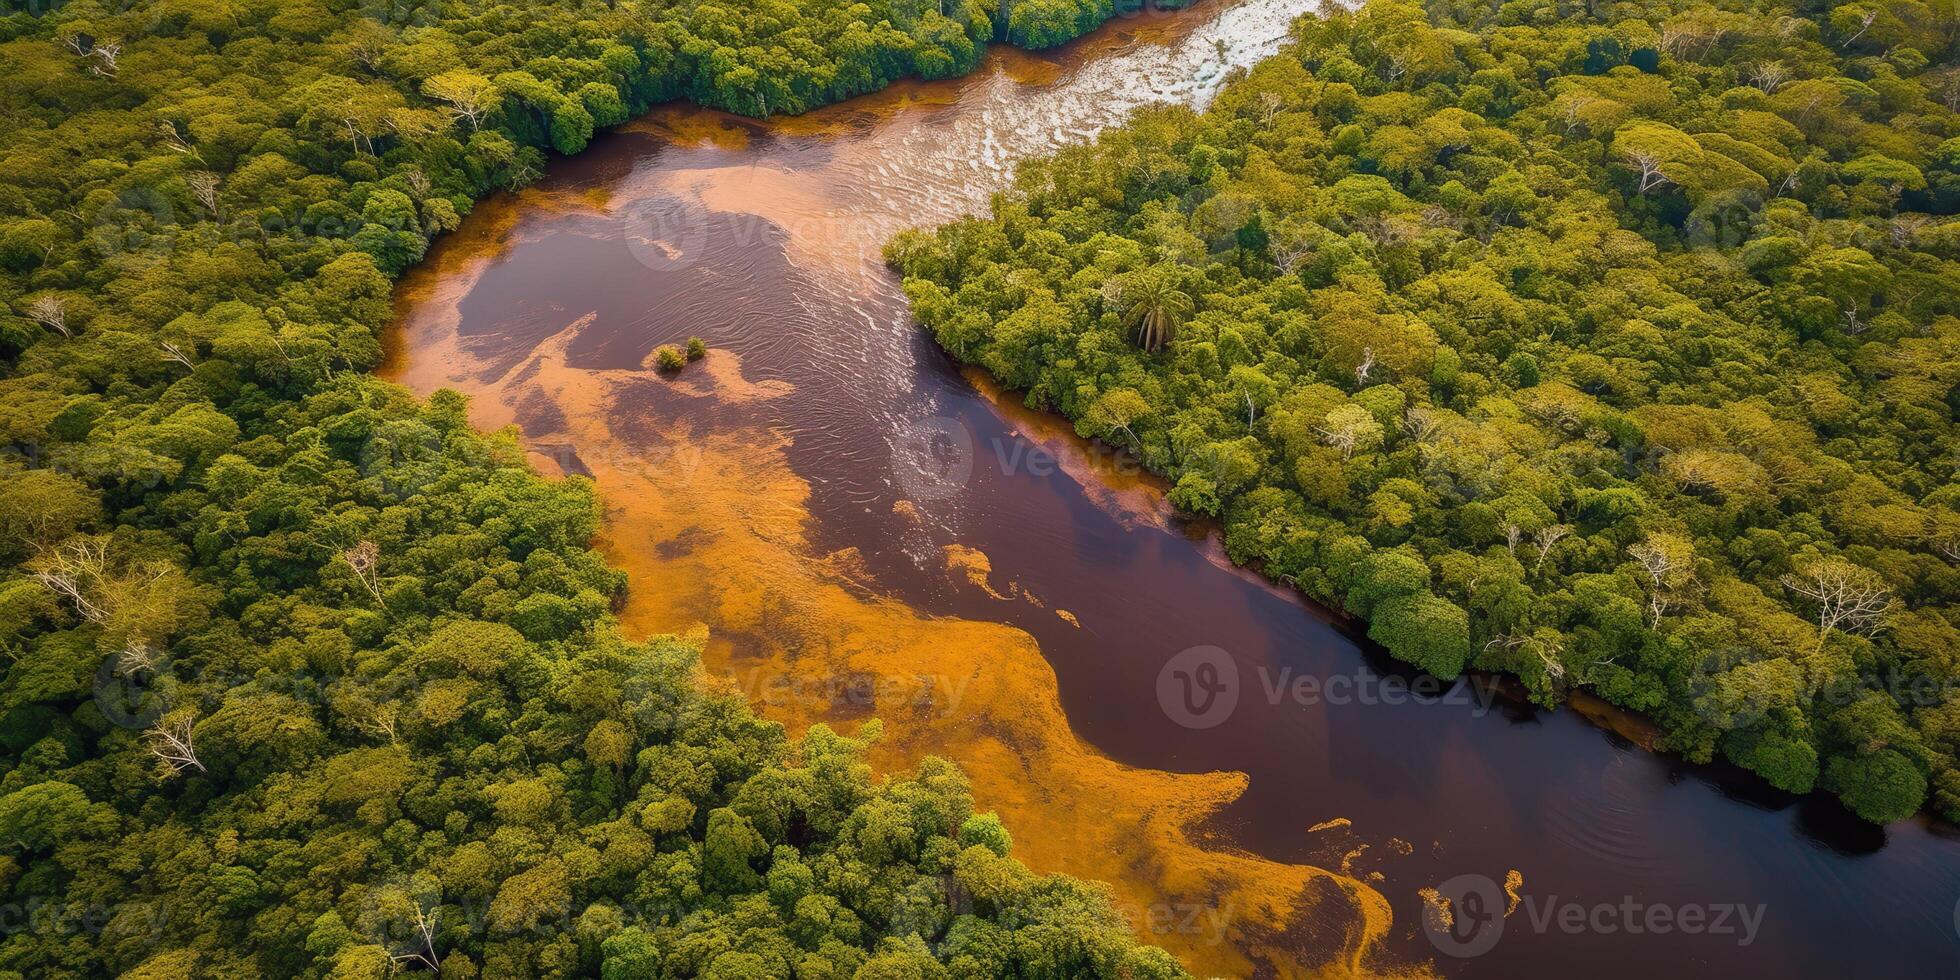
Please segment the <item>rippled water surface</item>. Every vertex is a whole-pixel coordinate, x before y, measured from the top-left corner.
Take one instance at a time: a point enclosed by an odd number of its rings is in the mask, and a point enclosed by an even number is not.
[[[955,368],[913,326],[878,250],[893,231],[982,209],[1018,160],[1091,135],[1147,101],[1202,104],[1230,70],[1274,51],[1306,0],[1242,0],[1120,20],[1058,53],[995,52],[972,77],[895,89],[796,119],[758,123],[678,106],[661,110],[556,165],[541,186],[485,203],[402,287],[392,375],[416,388],[469,391],[480,425],[518,424],[541,467],[593,476],[608,510],[605,548],[633,577],[624,623],[638,633],[708,630],[704,669],[795,729],[820,721],[848,731],[874,713],[886,725],[873,762],[897,770],[935,753],[962,762],[984,807],[998,807],[1031,865],[1110,880],[1120,909],[1196,969],[1227,974],[1353,971],[1488,976],[1581,969],[1602,975],[1950,975],[1960,963],[1960,852],[1944,832],[1918,823],[1867,829],[1824,800],[1784,798],[1739,773],[1660,758],[1576,711],[1538,712],[1492,701],[1468,683],[1422,692],[1318,611],[1229,567],[1205,533],[1172,520],[1155,485]],[[1515,871],[1523,899],[1492,948],[1467,959],[1441,953],[1422,928],[1423,889],[1469,873],[1501,885]],[[1648,908],[1761,906],[1759,933],[1745,937],[1644,929]],[[675,377],[649,370],[655,349],[699,335],[713,352]],[[1184,700],[1195,677],[1236,679],[1231,710]],[[1551,903],[1622,909],[1572,932],[1545,914]]]

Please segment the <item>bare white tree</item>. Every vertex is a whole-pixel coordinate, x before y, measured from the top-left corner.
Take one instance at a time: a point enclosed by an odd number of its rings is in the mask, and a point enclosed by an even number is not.
[[[479,128],[483,120],[499,103],[494,86],[483,78],[463,72],[447,72],[428,79],[423,86],[423,92],[430,98],[443,103],[452,120],[464,121],[473,132]]]
[[[1661,51],[1671,55],[1680,56],[1685,44],[1686,33],[1682,27],[1674,24],[1669,24],[1662,27],[1659,36],[1659,47]]]
[[[1563,647],[1556,641],[1535,640],[1530,648],[1537,654],[1543,663],[1548,674],[1554,682],[1563,682],[1566,672],[1562,659]]]
[[[1124,292],[1121,280],[1112,276],[1104,280],[1099,287],[1098,296],[1103,303],[1113,308],[1120,308],[1123,304],[1123,296]]]
[[[1356,427],[1345,425],[1333,425],[1331,426],[1317,426],[1316,430],[1324,444],[1341,450],[1343,459],[1349,459],[1357,442],[1358,431]]]
[[[1563,97],[1558,101],[1565,134],[1570,134],[1585,124],[1583,117],[1586,110],[1600,101],[1588,95],[1574,92]]]
[[[186,351],[173,342],[160,340],[159,345],[163,353],[164,360],[180,364],[188,369],[195,370],[195,364]]]
[[[1533,542],[1537,550],[1537,558],[1533,568],[1534,572],[1542,566],[1557,543],[1570,535],[1572,528],[1561,524],[1553,524],[1541,528],[1533,533]]]
[[[387,740],[390,744],[398,744],[399,738],[398,728],[399,718],[399,711],[393,703],[373,704],[366,712],[353,720],[354,727],[366,734]]]
[[[1797,573],[1785,575],[1781,580],[1785,587],[1816,606],[1819,631],[1817,645],[1821,647],[1829,633],[1835,630],[1858,635],[1871,635],[1883,627],[1893,607],[1893,594],[1873,572],[1839,559],[1826,559],[1809,565]]]
[[[1960,527],[1949,526],[1929,536],[1934,552],[1950,561],[1960,562]]]
[[[1717,45],[1728,32],[1726,28],[1704,21],[1688,21],[1664,25],[1660,34],[1660,50],[1679,58],[1695,60]]]
[[[42,550],[30,564],[33,575],[41,584],[70,602],[84,619],[94,623],[107,621],[112,609],[102,587],[108,576],[107,544],[103,538],[77,537],[54,547]]]
[[[1436,438],[1440,430],[1440,426],[1432,412],[1420,407],[1410,407],[1404,414],[1400,422],[1400,427],[1411,440],[1419,444],[1425,444]]]
[[[1372,347],[1364,347],[1361,361],[1354,369],[1358,385],[1366,385],[1368,377],[1376,363]]]
[[[341,551],[338,556],[339,560],[345,563],[367,589],[378,604],[385,604],[378,584],[378,566],[380,558],[380,548],[373,540],[363,540]]]
[[[1382,63],[1385,67],[1384,73],[1388,81],[1393,82],[1406,74],[1414,62],[1414,58],[1406,52],[1398,51],[1388,52]]]
[[[1773,94],[1790,78],[1791,72],[1787,65],[1779,61],[1768,61],[1756,65],[1750,72],[1751,82],[1766,94]]]
[[[122,45],[120,39],[111,39],[104,41],[97,41],[88,53],[97,62],[91,66],[91,71],[100,76],[111,78],[115,77],[118,70],[118,61]]]
[[[1823,102],[1823,94],[1821,91],[1813,93],[1795,114],[1802,120],[1803,125],[1808,126],[1815,117]]]
[[[1309,241],[1300,237],[1295,237],[1287,241],[1274,243],[1271,249],[1275,262],[1283,272],[1291,274],[1315,257],[1315,250]]]
[[[1857,304],[1853,302],[1847,302],[1846,307],[1841,311],[1844,323],[1843,329],[1846,334],[1854,336],[1861,334],[1868,329],[1868,325],[1861,321]]]
[[[352,115],[341,118],[349,134],[350,141],[356,154],[374,155],[372,137]]]
[[[1285,97],[1278,92],[1269,90],[1261,93],[1259,100],[1260,121],[1262,126],[1270,126],[1285,106]]]
[[[1627,149],[1622,154],[1627,161],[1634,166],[1639,176],[1637,192],[1644,195],[1654,188],[1673,182],[1661,170],[1661,162],[1658,156],[1650,152],[1634,149]]]
[[[1931,222],[1927,215],[1908,213],[1895,216],[1889,226],[1889,237],[1895,247],[1906,248],[1912,245],[1921,231]]]
[[[193,154],[193,148],[186,142],[173,121],[165,120],[158,125],[165,146],[172,151],[181,154]]]
[[[1662,617],[1677,601],[1681,588],[1692,575],[1692,563],[1684,548],[1677,546],[1665,536],[1656,534],[1628,548],[1628,553],[1650,580],[1648,612],[1650,628],[1656,628]]]
[[[1847,38],[1841,46],[1847,49],[1865,33],[1869,30],[1878,17],[1880,12],[1877,8],[1865,13],[1861,19],[1859,29]]]
[[[113,670],[115,674],[125,677],[133,676],[141,671],[155,669],[157,652],[145,643],[136,642],[128,645],[117,656]]]
[[[207,171],[198,171],[186,175],[185,180],[196,199],[215,217],[218,212],[217,196],[221,179],[217,174]]]
[[[391,967],[404,967],[419,964],[432,971],[440,971],[440,958],[435,949],[434,936],[440,914],[440,907],[426,911],[417,903],[412,924],[416,931],[420,948],[405,952],[390,954]]]
[[[205,767],[197,757],[192,741],[193,715],[186,713],[164,719],[143,734],[146,747],[158,760],[160,776],[164,778],[181,774],[189,770],[206,771]]]
[[[1446,208],[1439,205],[1429,205],[1424,207],[1420,217],[1424,226],[1431,228],[1448,228],[1460,230],[1462,226],[1462,221],[1455,213]]]
[[[1350,459],[1353,452],[1366,442],[1370,448],[1379,441],[1382,427],[1364,410],[1351,405],[1341,407],[1329,412],[1322,424],[1314,427],[1322,443],[1341,450],[1343,460]]]
[[[53,330],[69,338],[72,334],[66,323],[66,302],[60,295],[52,293],[44,293],[29,302],[24,312],[27,316],[45,328]]]
[[[1559,655],[1563,653],[1562,647],[1555,642],[1549,642],[1538,637],[1518,634],[1501,634],[1486,643],[1485,650],[1502,649],[1509,651],[1521,650],[1539,659],[1553,683],[1562,683],[1566,674],[1566,669]]]

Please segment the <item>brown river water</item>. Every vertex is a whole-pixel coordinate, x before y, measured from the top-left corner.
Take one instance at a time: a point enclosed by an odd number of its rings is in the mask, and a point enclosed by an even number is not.
[[[874,715],[885,725],[872,762],[896,772],[933,753],[963,764],[982,808],[998,809],[1031,867],[1103,880],[1140,933],[1208,975],[1510,975],[1582,970],[1599,975],[1933,976],[1960,973],[1960,840],[1933,824],[1864,827],[1828,800],[1782,796],[1730,768],[1694,766],[1640,749],[1640,723],[1589,707],[1543,713],[1491,696],[1486,682],[1438,684],[1395,667],[1329,615],[1228,565],[1208,531],[1175,520],[1156,482],[950,363],[912,323],[879,248],[894,231],[982,209],[1018,160],[1088,136],[1151,100],[1201,105],[1231,68],[1270,54],[1310,0],[1209,0],[1190,12],[1132,15],[1054,53],[997,50],[968,78],[895,88],[795,119],[756,122],[682,106],[663,108],[555,164],[539,186],[486,201],[401,286],[388,375],[420,391],[464,390],[482,427],[519,426],[541,469],[593,476],[607,509],[603,548],[632,578],[621,622],[634,635],[707,632],[704,671],[795,731],[821,720],[847,732]],[[712,352],[675,377],[651,370],[654,350],[700,336]],[[1424,893],[1453,898],[1447,929]]]

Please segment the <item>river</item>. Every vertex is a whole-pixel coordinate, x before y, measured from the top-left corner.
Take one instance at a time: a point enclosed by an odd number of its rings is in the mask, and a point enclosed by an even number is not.
[[[1091,135],[1151,100],[1200,105],[1235,67],[1272,53],[1309,0],[1210,0],[1193,11],[1130,15],[1054,53],[996,50],[966,79],[908,84],[798,118],[761,123],[683,106],[665,107],[553,165],[540,185],[485,201],[402,283],[386,374],[418,390],[464,390],[479,426],[518,425],[540,469],[594,477],[607,510],[603,549],[632,579],[621,622],[629,634],[705,634],[704,671],[795,731],[819,721],[848,732],[873,714],[885,725],[871,761],[893,772],[935,753],[962,763],[982,808],[998,809],[1030,866],[1109,881],[1118,910],[1197,971],[1227,976],[1358,972],[1493,976],[1585,970],[1600,975],[1940,976],[1960,965],[1960,842],[1929,822],[1865,827],[1828,799],[1787,797],[1730,768],[1694,766],[1640,749],[1638,724],[1521,708],[1470,680],[1437,686],[1388,664],[1327,614],[1228,565],[1208,531],[1175,520],[1157,483],[950,363],[911,322],[879,249],[892,232],[983,208],[1018,160]],[[1487,926],[1466,943],[1424,926],[1424,890],[1453,880],[1458,936],[1483,913]],[[697,335],[711,352],[675,376],[653,371],[654,350]]]

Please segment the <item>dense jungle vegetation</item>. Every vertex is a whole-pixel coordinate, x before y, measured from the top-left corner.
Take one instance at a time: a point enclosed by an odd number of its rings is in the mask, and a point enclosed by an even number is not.
[[[860,759],[876,723],[848,738],[819,727],[794,742],[739,701],[695,687],[693,647],[675,638],[624,642],[609,615],[625,583],[587,547],[598,520],[589,483],[538,479],[511,433],[476,435],[453,393],[422,402],[369,376],[390,311],[390,281],[485,193],[534,179],[547,159],[661,100],[684,97],[754,115],[797,111],[912,75],[966,71],[990,38],[1054,44],[1109,14],[1106,3],[1024,0],[1007,13],[989,3],[565,3],[144,0],[10,8],[0,22],[0,693],[0,977],[363,977],[422,970],[450,977],[1172,976],[1182,972],[1164,952],[1138,945],[1097,888],[1024,870],[997,819],[974,811],[961,773],[937,760],[902,778],[874,779]]]
[[[1022,171],[988,216],[903,236],[889,248],[918,315],[945,347],[1174,480],[1173,503],[1222,522],[1232,556],[1357,615],[1392,654],[1448,678],[1468,667],[1513,673],[1545,704],[1578,687],[1654,717],[1668,747],[1699,761],[1721,754],[1793,793],[1825,789],[1872,822],[1907,818],[1924,804],[1960,819],[1960,496],[1955,415],[1960,403],[1960,91],[1955,7],[1912,0],[1471,3],[1374,1],[1300,20],[1288,50],[1235,80],[1205,114],[1167,107]]]

